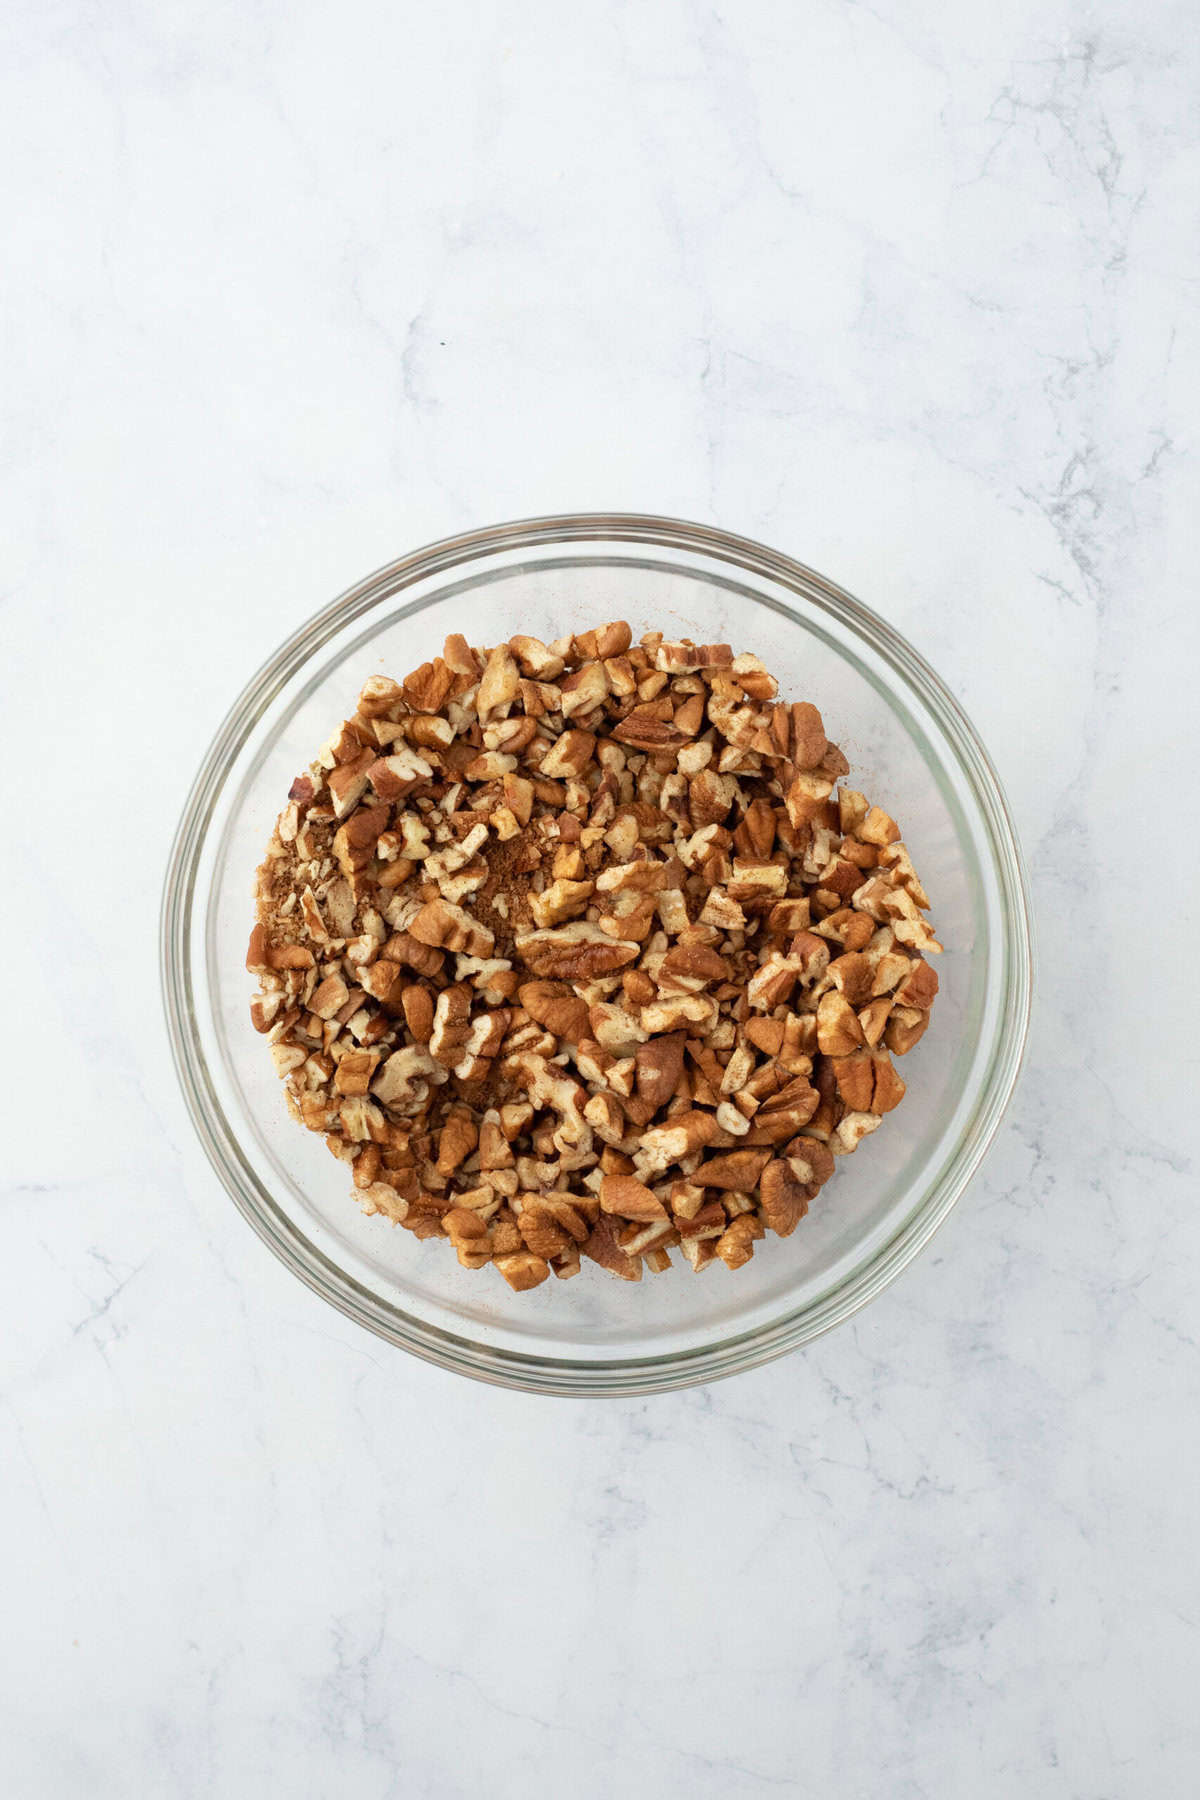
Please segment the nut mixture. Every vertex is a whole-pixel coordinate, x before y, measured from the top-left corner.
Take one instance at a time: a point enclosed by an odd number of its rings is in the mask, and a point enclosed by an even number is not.
[[[259,981],[252,1022],[267,1038],[293,1114],[350,1166],[359,1203],[425,1237],[446,1237],[466,1269],[493,1264],[515,1290],[577,1273],[583,1255],[627,1281],[667,1268],[676,1247],[693,1270],[744,1265],[767,1229],[788,1237],[831,1172],[905,1095],[894,1061],[922,1037],[939,982],[924,953],[941,949],[924,915],[929,903],[894,820],[842,781],[849,767],[811,703],[779,703],[776,682],[756,656],[646,633],[637,645],[620,621],[547,643],[523,635],[483,652],[459,636],[402,682],[371,677],[355,710],[291,789],[257,878],[257,916],[246,964]]]

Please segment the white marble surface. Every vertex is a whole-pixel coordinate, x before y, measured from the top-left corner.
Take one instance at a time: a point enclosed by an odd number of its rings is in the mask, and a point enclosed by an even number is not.
[[[0,23],[4,570],[2,700],[12,779],[5,872],[8,1133],[3,1172],[3,1791],[17,1800],[278,1796],[735,1800],[772,1793],[868,1800],[1168,1800],[1197,1793],[1197,1283],[1194,828],[1185,827],[1197,738],[1196,467],[1184,445],[1197,400],[1195,10],[1172,0],[692,4],[530,0],[436,5],[17,0]],[[282,1271],[234,1213],[192,1138],[167,1062],[153,961],[158,888],[171,830],[196,761],[245,675],[304,614],[398,551],[475,523],[579,506],[663,510],[759,535],[839,578],[906,630],[965,700],[1006,779],[1035,877],[1043,963],[1025,1085],[983,1173],[929,1253],[853,1325],[775,1366],[708,1390],[627,1403],[567,1403],[484,1390],[408,1360],[342,1320]]]

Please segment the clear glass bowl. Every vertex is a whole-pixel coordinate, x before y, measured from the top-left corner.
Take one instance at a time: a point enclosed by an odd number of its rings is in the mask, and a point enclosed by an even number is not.
[[[162,911],[161,970],[169,1032],[182,1089],[207,1155],[237,1206],[276,1255],[325,1299],[380,1336],[444,1367],[496,1383],[542,1392],[608,1394],[655,1391],[705,1381],[762,1363],[840,1323],[882,1290],[929,1239],[978,1167],[1015,1086],[1027,1030],[1032,978],[1030,911],[1020,853],[995,772],[964,713],[926,663],[876,615],[823,577],[764,546],[702,526],[638,515],[578,515],[515,523],[467,533],[402,558],[360,583],[298,629],[246,686],[216,736],[191,790],[169,863]],[[929,893],[942,942],[941,990],[926,1037],[903,1062],[907,1099],[835,1174],[791,1239],[766,1237],[750,1264],[733,1275],[717,1264],[698,1277],[683,1265],[628,1285],[586,1263],[580,1276],[516,1295],[492,1272],[464,1272],[444,1242],[424,1242],[355,1206],[346,1168],[290,1119],[266,1045],[250,1026],[244,953],[252,919],[251,880],[289,786],[372,673],[402,674],[439,651],[448,631],[491,645],[519,631],[549,638],[613,617],[758,653],[780,680],[783,697],[815,700],[851,764],[851,780],[897,817]]]

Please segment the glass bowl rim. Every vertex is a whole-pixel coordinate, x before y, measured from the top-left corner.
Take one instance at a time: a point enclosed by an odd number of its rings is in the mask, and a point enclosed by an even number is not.
[[[883,619],[828,578],[778,551],[715,527],[649,514],[583,513],[547,516],[482,527],[427,544],[375,570],[304,621],[259,668],[226,713],[192,782],[168,860],[162,896],[159,939],[160,981],[172,1057],[189,1116],[213,1169],[243,1216],[281,1261],[322,1298],[374,1334],[448,1370],[524,1391],[599,1396],[646,1393],[689,1386],[759,1366],[836,1327],[878,1295],[924,1247],[963,1193],[995,1135],[1018,1081],[1028,1036],[1034,976],[1033,925],[1027,875],[1004,793],[990,758],[964,711],[925,659]],[[778,583],[855,632],[928,707],[941,729],[980,814],[1000,895],[1004,995],[992,1054],[974,1116],[948,1166],[893,1236],[838,1289],[769,1324],[675,1353],[582,1361],[496,1349],[416,1319],[365,1291],[274,1217],[240,1176],[230,1154],[239,1142],[216,1097],[197,1026],[190,951],[196,879],[212,818],[234,761],[266,709],[314,652],[381,598],[428,577],[496,553],[589,541],[630,543],[699,553]]]

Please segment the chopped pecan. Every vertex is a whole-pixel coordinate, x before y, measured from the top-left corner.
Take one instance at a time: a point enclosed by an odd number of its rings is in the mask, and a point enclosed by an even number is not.
[[[454,672],[440,656],[432,662],[424,663],[404,680],[403,686],[405,699],[415,712],[437,713],[446,701],[454,682]]]
[[[384,947],[387,954],[387,959],[414,970],[417,974],[430,978],[438,976],[442,970],[445,958],[441,950],[423,944],[407,932],[398,932],[388,940]]]
[[[594,890],[594,883],[590,880],[576,881],[559,878],[541,893],[531,896],[530,905],[536,924],[540,927],[545,928],[558,924],[583,912]]]
[[[923,914],[929,902],[894,820],[840,781],[849,768],[813,706],[778,701],[775,680],[757,657],[646,632],[638,645],[617,621],[544,643],[528,636],[479,652],[458,635],[402,684],[379,675],[288,796],[257,884],[258,919],[246,960],[259,985],[251,1021],[267,1038],[295,1115],[349,1165],[364,1209],[451,1243],[465,1268],[495,1263],[517,1290],[578,1272],[580,1252],[627,1279],[667,1268],[676,1243],[692,1269],[745,1263],[764,1228],[790,1233],[831,1169],[905,1092],[890,1060],[918,1041],[938,984],[922,953],[941,949]]]
[[[893,820],[877,806],[871,806],[855,831],[861,841],[883,847],[894,843],[900,836],[899,829]]]
[[[379,1059],[377,1055],[368,1051],[347,1051],[338,1062],[334,1076],[334,1093],[346,1096],[366,1096]]]
[[[365,774],[382,802],[392,803],[411,795],[419,784],[430,779],[433,773],[432,764],[407,745],[401,745],[395,752],[370,762]]]
[[[418,1112],[428,1096],[430,1084],[439,1084],[446,1079],[445,1072],[422,1045],[401,1048],[389,1056],[376,1076],[372,1086],[374,1097],[390,1110],[402,1116],[412,1116]]]
[[[848,952],[828,963],[829,978],[851,1006],[856,1008],[864,1004],[872,996],[875,971],[870,959],[860,952]]]
[[[760,1177],[770,1158],[770,1150],[743,1149],[724,1153],[708,1158],[699,1165],[692,1178],[699,1185],[726,1191],[751,1193],[755,1191]]]
[[[517,1222],[520,1233],[526,1247],[531,1253],[549,1262],[553,1258],[561,1255],[572,1246],[572,1237],[543,1204],[540,1196],[524,1196]]]
[[[689,1238],[681,1242],[682,1253],[692,1269],[693,1273],[700,1273],[716,1260],[715,1246],[712,1242]]]
[[[888,1050],[894,1054],[901,1055],[911,1050],[924,1034],[929,1021],[928,1010],[896,1006],[891,1012],[884,1034],[884,1042]]]
[[[471,1113],[466,1107],[458,1106],[450,1108],[438,1138],[438,1151],[436,1165],[439,1174],[449,1176],[472,1154],[478,1142],[478,1128]]]
[[[713,887],[708,893],[699,917],[701,923],[726,931],[740,931],[746,926],[746,917],[739,903],[731,899],[721,887]]]
[[[439,896],[422,906],[408,926],[409,935],[419,943],[432,947],[443,948],[477,957],[490,956],[496,944],[492,932],[480,924],[466,911]]]
[[[620,1101],[611,1093],[601,1090],[591,1095],[583,1108],[583,1116],[596,1135],[605,1145],[617,1148],[624,1140],[626,1129],[625,1113]]]
[[[315,959],[312,952],[302,945],[286,943],[269,947],[266,952],[266,963],[269,968],[276,971],[306,970],[314,966]]]
[[[520,985],[516,993],[521,1005],[531,1017],[561,1041],[576,1042],[588,1037],[591,1031],[587,1004],[576,995],[568,983],[561,981],[530,981]]]
[[[610,690],[610,679],[602,661],[587,661],[560,682],[560,709],[566,719],[578,714],[588,713],[603,703]]]
[[[548,1263],[542,1258],[527,1250],[516,1250],[503,1254],[495,1254],[494,1259],[495,1265],[512,1289],[519,1292],[535,1287],[548,1278],[550,1271]]]
[[[745,1139],[747,1146],[775,1145],[786,1141],[810,1123],[819,1105],[819,1092],[801,1075],[788,1082],[779,1091],[767,1096],[754,1114]]]
[[[643,1132],[635,1157],[635,1167],[644,1173],[660,1173],[711,1142],[721,1132],[712,1113],[694,1109],[675,1116],[666,1124]]]
[[[697,992],[709,985],[726,979],[729,974],[729,967],[725,959],[709,946],[702,944],[678,945],[668,952],[660,966],[660,974],[679,987]]]
[[[453,1245],[461,1265],[470,1268],[480,1268],[491,1259],[492,1252],[490,1235],[487,1224],[476,1211],[464,1206],[451,1208],[441,1219],[442,1229]]]
[[[834,1154],[847,1154],[853,1152],[864,1137],[875,1130],[882,1121],[880,1116],[869,1112],[846,1112],[831,1136],[830,1147]]]
[[[359,802],[368,784],[370,769],[375,759],[370,749],[363,749],[353,760],[336,766],[328,772],[327,783],[335,817],[340,820],[345,818]]]
[[[358,1194],[359,1202],[366,1215],[382,1214],[396,1223],[405,1223],[408,1218],[410,1204],[408,1198],[400,1194],[392,1184],[380,1181],[373,1183]]]
[[[753,1243],[764,1236],[763,1225],[755,1213],[746,1213],[735,1218],[716,1242],[716,1255],[732,1270],[742,1267],[753,1256]]]
[[[509,648],[517,660],[522,674],[540,681],[552,681],[562,674],[565,665],[562,657],[553,653],[539,639],[529,636],[515,636],[509,640]]]
[[[807,1213],[810,1199],[806,1184],[799,1180],[788,1161],[781,1158],[770,1161],[764,1169],[760,1189],[761,1209],[764,1223],[780,1237],[788,1237]]]
[[[687,742],[687,736],[675,727],[673,722],[653,716],[646,708],[640,708],[631,713],[614,728],[612,735],[617,742],[642,750],[653,752],[676,749]]]
[[[676,1092],[683,1070],[686,1036],[684,1032],[659,1033],[638,1046],[634,1053],[636,1069],[637,1094],[656,1110],[667,1103]]]
[[[359,978],[364,992],[387,1008],[392,1008],[399,1004],[406,982],[405,969],[401,963],[386,958],[379,958],[359,971]]]
[[[750,1006],[756,1010],[771,1011],[788,1001],[801,972],[799,960],[773,953],[751,977],[747,990]]]
[[[688,785],[688,808],[693,832],[698,831],[706,825],[722,823],[726,820],[737,798],[738,788],[734,776],[718,774],[707,767],[691,776]]]
[[[912,964],[906,976],[894,990],[894,999],[898,1005],[923,1011],[929,1011],[938,992],[939,978],[936,970],[919,958]]]
[[[626,621],[612,621],[576,635],[573,639],[573,653],[580,659],[609,659],[623,655],[630,647],[632,640],[631,628]]]
[[[814,933],[841,945],[847,951],[861,950],[870,942],[874,929],[871,919],[849,908],[839,907],[813,926]]]
[[[618,1227],[616,1218],[606,1214],[595,1223],[582,1247],[584,1254],[614,1275],[629,1281],[641,1280],[642,1266],[640,1259],[629,1257],[621,1247],[617,1238]]]
[[[875,1085],[873,1060],[870,1053],[864,1049],[847,1054],[831,1056],[831,1064],[841,1099],[848,1110],[869,1112]]]
[[[477,716],[482,724],[506,710],[517,697],[519,674],[515,658],[507,645],[501,645],[491,651],[478,687],[476,706]]]
[[[810,1201],[818,1190],[832,1175],[834,1167],[833,1157],[827,1146],[807,1134],[801,1134],[785,1146],[784,1154],[796,1178],[809,1189],[808,1197]]]
[[[429,990],[418,984],[407,984],[401,991],[401,1004],[407,1026],[416,1041],[426,1045],[432,1033],[435,1001]]]
[[[890,996],[880,996],[869,1001],[867,1005],[859,1010],[858,1016],[866,1044],[873,1049],[882,1039],[893,1004]]]
[[[328,1020],[333,1018],[345,1004],[349,996],[349,989],[339,973],[335,970],[318,985],[309,1002],[310,1010],[320,1018]]]
[[[596,744],[594,733],[580,729],[572,729],[562,733],[545,754],[539,766],[541,776],[556,779],[574,779],[581,775],[592,759]]]
[[[683,1028],[702,1034],[716,1025],[718,1014],[718,1003],[711,996],[695,993],[664,995],[641,1010],[641,1024],[644,1032],[672,1034]]]
[[[666,1208],[644,1184],[633,1176],[613,1175],[604,1177],[600,1190],[600,1201],[603,1212],[618,1214],[624,1218],[644,1222],[667,1218]]]
[[[728,644],[695,645],[686,640],[675,642],[660,642],[654,654],[655,667],[670,674],[680,674],[709,669],[728,667],[733,661],[732,649]]]
[[[832,791],[833,784],[828,778],[814,771],[800,771],[790,785],[785,796],[785,805],[789,822],[796,828],[808,825],[820,818],[825,803]]]
[[[436,1003],[429,1044],[429,1052],[438,1064],[451,1069],[461,1059],[470,1031],[469,1019],[471,999],[470,990],[463,984],[457,984],[440,992]]]
[[[828,744],[821,715],[818,709],[810,703],[797,701],[788,707],[788,759],[800,770],[811,770],[820,766],[827,752]]]
[[[864,1043],[863,1029],[849,1002],[842,993],[835,989],[822,994],[817,1011],[817,1041],[822,1053],[830,1057],[845,1056]]]
[[[611,937],[586,921],[577,921],[563,928],[539,930],[516,937],[516,950],[532,973],[545,978],[572,981],[587,981],[622,968],[637,959],[641,945]]]

